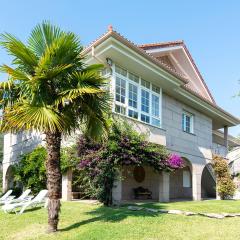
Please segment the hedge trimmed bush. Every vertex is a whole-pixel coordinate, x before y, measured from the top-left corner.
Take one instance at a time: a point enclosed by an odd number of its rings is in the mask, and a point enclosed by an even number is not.
[[[220,156],[215,155],[213,158],[213,167],[216,175],[217,185],[217,191],[219,195],[222,200],[227,199],[231,199],[234,195],[236,188],[236,186],[232,179],[228,165],[227,161],[222,157]]]

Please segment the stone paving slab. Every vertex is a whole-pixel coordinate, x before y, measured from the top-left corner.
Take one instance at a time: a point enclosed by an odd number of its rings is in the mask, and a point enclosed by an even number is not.
[[[157,213],[162,213],[179,215],[190,216],[196,216],[196,215],[210,218],[219,219],[223,219],[229,217],[240,217],[240,213],[201,213],[193,212],[178,210],[169,210],[159,209],[147,208],[135,206],[128,206],[128,209],[134,211],[144,210],[148,212]]]

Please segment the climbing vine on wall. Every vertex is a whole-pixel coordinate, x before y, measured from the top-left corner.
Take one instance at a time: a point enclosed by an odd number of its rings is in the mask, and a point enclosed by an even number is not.
[[[120,121],[114,121],[111,128],[108,139],[107,141],[100,143],[95,143],[83,135],[80,138],[78,144],[78,154],[80,158],[79,168],[87,172],[95,188],[97,198],[106,205],[112,204],[112,190],[114,181],[117,172],[121,166],[135,165],[139,166],[146,165],[153,167],[154,170],[159,172],[164,171],[173,171],[183,166],[183,160],[176,154],[170,154],[164,146],[148,142],[145,135],[139,133],[133,129],[131,125],[126,122]]]

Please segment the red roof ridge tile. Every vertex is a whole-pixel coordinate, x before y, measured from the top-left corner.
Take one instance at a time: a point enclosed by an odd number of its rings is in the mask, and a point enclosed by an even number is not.
[[[98,41],[105,37],[110,33],[112,32],[108,30],[109,31],[107,31],[94,40],[92,41],[87,45],[83,48],[83,53],[85,51],[93,45]]]
[[[166,47],[167,46],[181,45],[185,43],[184,42],[183,40],[176,40],[174,41],[159,42],[155,43],[143,44],[139,44],[138,47],[143,48],[148,48],[162,46]]]

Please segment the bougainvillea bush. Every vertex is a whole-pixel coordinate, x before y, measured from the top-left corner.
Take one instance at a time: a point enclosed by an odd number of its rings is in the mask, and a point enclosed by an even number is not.
[[[107,141],[100,143],[93,142],[83,135],[80,138],[78,144],[78,152],[80,159],[79,168],[87,172],[92,182],[95,187],[97,200],[98,199],[106,205],[112,205],[112,190],[114,181],[117,172],[121,166],[135,165],[139,166],[146,165],[153,167],[154,170],[159,172],[164,171],[173,171],[179,168],[183,167],[183,160],[176,154],[170,154],[167,150],[165,146],[151,143],[146,140],[146,136],[135,131],[130,124],[122,121],[116,120],[112,125],[110,133]]]
[[[217,183],[217,190],[218,194],[222,200],[227,199],[231,199],[234,195],[236,188],[236,186],[232,179],[228,165],[227,161],[223,158],[220,156],[217,155],[213,156],[213,167],[216,175]]]

